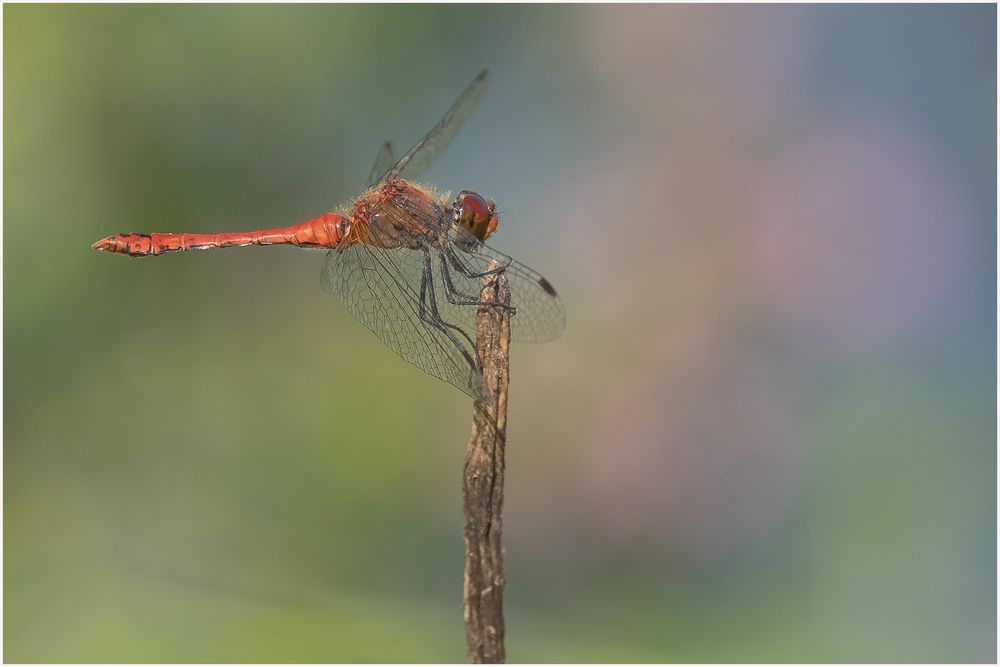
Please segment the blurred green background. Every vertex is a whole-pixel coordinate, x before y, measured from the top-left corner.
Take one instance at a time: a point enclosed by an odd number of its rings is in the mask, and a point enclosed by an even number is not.
[[[498,200],[504,220],[492,244],[542,271],[564,294],[570,326],[558,343],[513,347],[506,519],[508,657],[513,661],[996,661],[996,6],[4,6],[4,659],[18,662],[463,661],[461,474],[470,413],[469,398],[398,360],[318,285],[323,255],[289,248],[248,248],[134,261],[90,251],[93,240],[120,231],[230,231],[296,223],[351,200],[386,137],[403,150],[429,128],[483,65],[494,73],[486,101],[426,179],[453,191],[472,187]]]

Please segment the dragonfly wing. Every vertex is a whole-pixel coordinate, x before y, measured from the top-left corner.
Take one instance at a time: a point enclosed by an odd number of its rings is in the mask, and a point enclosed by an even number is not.
[[[511,321],[511,329],[512,339],[517,342],[532,342],[537,343],[550,341],[561,336],[566,327],[566,317],[564,304],[556,291],[549,281],[529,267],[513,259],[505,270],[510,285],[512,302],[517,310]],[[480,251],[480,262],[484,261],[496,251],[484,246]],[[489,252],[484,256],[484,250]]]
[[[492,262],[496,261],[506,266],[505,271],[511,291],[511,303],[516,311],[511,320],[511,339],[517,342],[546,342],[559,337],[565,329],[566,319],[564,304],[551,283],[531,268],[484,244],[457,225],[453,225],[448,235],[453,242],[442,253],[448,261],[450,277],[456,292],[478,294],[484,272],[488,271]],[[444,307],[455,320],[466,316],[456,315],[454,304],[449,303]]]
[[[391,141],[386,141],[379,150],[370,173],[365,183],[365,190],[369,189],[382,180],[382,178],[394,164],[395,160],[393,147]]]
[[[424,137],[417,142],[381,180],[386,180],[397,177],[416,178],[442,153],[478,105],[489,83],[489,71],[484,69],[467,87],[442,118]]]
[[[403,359],[427,373],[453,385],[475,399],[489,403],[492,399],[483,379],[474,344],[475,331],[446,320],[437,309],[437,290],[441,287],[429,273],[428,267],[432,266],[430,253],[402,248],[386,249],[357,243],[347,248],[329,251],[322,275],[323,288],[337,296],[357,319]]]

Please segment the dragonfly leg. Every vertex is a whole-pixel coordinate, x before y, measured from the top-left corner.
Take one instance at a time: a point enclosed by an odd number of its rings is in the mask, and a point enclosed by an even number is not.
[[[451,303],[457,305],[494,306],[499,306],[507,310],[513,316],[516,312],[516,308],[511,305],[480,301],[476,296],[465,294],[456,289],[453,283],[450,270],[448,264],[443,256],[440,258],[442,279],[446,299]],[[480,277],[498,272],[503,269],[496,269],[484,273],[476,277]]]
[[[460,272],[465,276],[473,279],[480,278],[498,273],[505,270],[513,261],[511,257],[506,257],[500,266],[481,272],[477,272],[467,267],[455,251],[453,246],[449,247],[444,247],[442,250],[454,268]]]
[[[423,321],[443,333],[461,352],[470,366],[478,371],[482,368],[477,355],[475,359],[469,354],[468,349],[475,349],[475,345],[467,333],[459,327],[445,321],[438,311],[434,288],[432,266],[429,254],[425,252],[420,291],[420,304],[418,314]],[[468,347],[462,344],[456,336],[456,332],[468,343]]]

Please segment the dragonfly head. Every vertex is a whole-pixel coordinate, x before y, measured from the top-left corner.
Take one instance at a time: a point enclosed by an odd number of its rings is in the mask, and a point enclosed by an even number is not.
[[[480,241],[485,241],[496,229],[499,223],[499,216],[495,213],[496,205],[494,201],[485,198],[477,193],[469,191],[462,191],[457,197],[453,206],[454,220],[470,234]]]

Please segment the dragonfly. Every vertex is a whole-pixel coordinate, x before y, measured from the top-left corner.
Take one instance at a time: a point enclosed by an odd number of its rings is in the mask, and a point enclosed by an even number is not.
[[[484,69],[465,89],[438,123],[397,161],[391,142],[386,141],[378,152],[362,194],[341,211],[324,213],[307,221],[289,226],[244,232],[194,233],[120,233],[94,242],[93,249],[134,257],[156,256],[170,252],[256,245],[284,245],[328,249],[321,276],[322,288],[335,295],[358,320],[405,361],[463,391],[477,401],[492,403],[475,345],[475,317],[480,307],[504,308],[509,311],[511,338],[517,342],[546,342],[561,336],[566,325],[564,304],[551,283],[534,270],[484,243],[498,228],[500,220],[495,202],[472,190],[462,190],[456,197],[414,182],[448,146],[480,102],[489,84],[489,71]],[[508,303],[482,301],[482,280],[503,271],[511,291]]]

